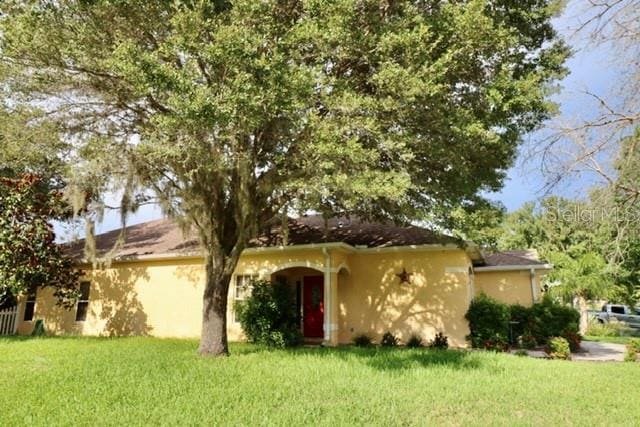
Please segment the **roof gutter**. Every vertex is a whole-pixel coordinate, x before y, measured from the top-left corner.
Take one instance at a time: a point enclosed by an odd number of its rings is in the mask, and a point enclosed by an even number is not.
[[[529,265],[515,265],[493,266],[488,266],[474,267],[474,272],[488,272],[511,271],[521,271],[540,270],[544,271],[553,269],[553,265],[549,264],[533,264]]]

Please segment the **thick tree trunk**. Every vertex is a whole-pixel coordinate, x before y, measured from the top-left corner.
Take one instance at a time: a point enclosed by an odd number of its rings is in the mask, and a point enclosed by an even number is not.
[[[204,356],[225,356],[229,355],[227,334],[227,309],[228,293],[231,277],[231,272],[234,270],[237,260],[227,260],[233,262],[233,268],[224,268],[226,263],[222,262],[223,254],[214,255],[209,253],[205,258],[206,266],[206,279],[205,288],[203,296],[203,313],[201,337],[199,349],[199,353]]]
[[[574,298],[574,304],[577,308],[579,312],[580,316],[579,323],[579,333],[583,335],[587,332],[588,326],[588,308],[586,299],[581,295],[579,295]]]

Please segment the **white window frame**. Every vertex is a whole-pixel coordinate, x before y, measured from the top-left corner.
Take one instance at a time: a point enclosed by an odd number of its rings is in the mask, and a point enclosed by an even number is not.
[[[25,309],[23,315],[22,313],[22,318],[24,322],[33,322],[35,318],[36,311],[37,293],[37,288],[32,289],[34,290],[29,290],[26,297],[25,304]],[[30,320],[25,320],[26,311],[29,304],[33,304],[33,312]]]
[[[234,323],[239,323],[237,316],[237,311],[235,308],[237,303],[244,301],[251,291],[251,287],[250,282],[258,280],[258,275],[254,274],[236,274],[233,278],[233,283],[234,307],[232,315],[232,319]],[[240,295],[239,289],[241,286],[246,288],[244,295]],[[242,280],[242,285],[239,285],[239,280]]]
[[[82,289],[82,285],[86,283],[88,286],[87,298],[85,299],[78,299],[76,306],[76,312],[75,321],[78,322],[82,322],[86,321],[86,319],[88,312],[90,298],[91,290],[91,282],[86,280],[80,282],[80,290]],[[86,303],[86,309],[84,319],[80,320],[78,320],[79,308],[81,303]]]

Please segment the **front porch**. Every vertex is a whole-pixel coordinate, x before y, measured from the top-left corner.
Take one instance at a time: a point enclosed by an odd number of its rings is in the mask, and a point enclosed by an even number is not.
[[[255,249],[246,251],[240,262],[235,277],[250,277],[268,280],[274,283],[285,283],[290,286],[299,317],[298,321],[305,343],[336,346],[339,340],[338,331],[339,306],[338,290],[345,282],[344,278],[350,271],[347,262],[348,249],[340,245],[329,244],[320,246],[314,245],[287,250],[276,248]]]
[[[300,314],[298,322],[305,344],[319,344],[333,346],[338,345],[338,315],[339,311],[338,296],[338,289],[341,275],[348,273],[345,267],[338,271],[323,271],[317,268],[305,267],[289,267],[272,273],[270,278],[271,282],[285,283],[292,288],[292,293],[295,297],[296,312]]]

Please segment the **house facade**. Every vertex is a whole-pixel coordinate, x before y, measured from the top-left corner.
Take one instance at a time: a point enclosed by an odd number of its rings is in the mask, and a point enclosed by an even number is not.
[[[542,278],[551,267],[537,259],[533,253],[522,251],[507,252],[485,256],[476,247],[419,227],[402,227],[337,218],[326,223],[319,217],[303,217],[291,220],[287,231],[275,229],[265,233],[243,252],[233,277],[229,295],[228,332],[230,340],[243,340],[243,335],[234,310],[238,302],[247,297],[253,279],[286,282],[291,288],[300,317],[300,328],[306,340],[331,345],[350,343],[356,334],[366,333],[377,341],[388,330],[404,341],[415,333],[429,341],[440,331],[447,335],[452,346],[464,347],[469,330],[464,316],[473,297],[483,292],[502,301],[530,305],[540,296]],[[30,333],[36,320],[42,319],[48,332],[63,334],[120,336],[125,335],[151,335],[161,337],[198,337],[200,333],[204,279],[203,257],[198,254],[196,240],[184,238],[178,227],[166,219],[128,227],[126,242],[108,268],[94,270],[89,264],[79,264],[84,272],[80,299],[76,307],[70,310],[57,306],[51,290],[46,288],[22,299],[18,306],[16,328],[21,335]],[[108,250],[116,239],[117,231],[96,236],[97,249]],[[81,254],[81,243],[69,249]]]

